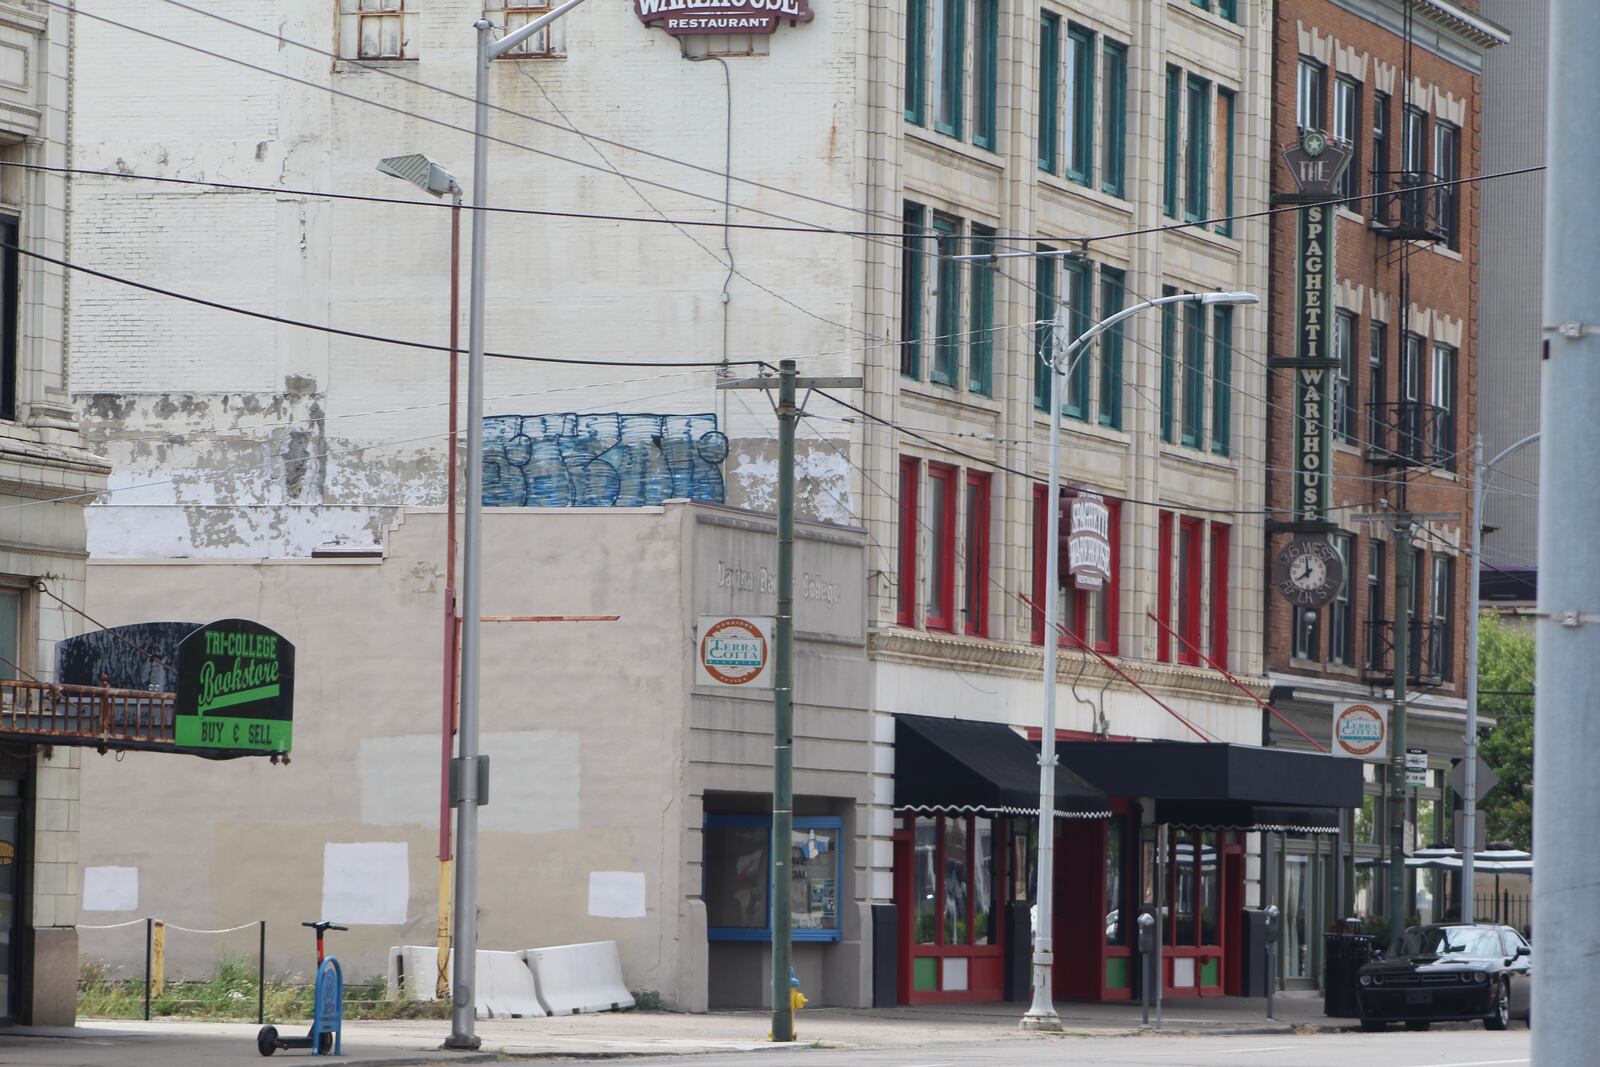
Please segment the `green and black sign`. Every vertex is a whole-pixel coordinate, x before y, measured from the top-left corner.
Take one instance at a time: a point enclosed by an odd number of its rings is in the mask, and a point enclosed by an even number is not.
[[[175,739],[179,747],[269,754],[290,752],[292,741],[294,645],[262,624],[240,619],[226,619],[207,624],[189,634],[179,645],[176,696]]]

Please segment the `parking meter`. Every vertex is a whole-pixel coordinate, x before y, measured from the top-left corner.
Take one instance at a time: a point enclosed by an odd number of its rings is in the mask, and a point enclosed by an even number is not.
[[[1151,976],[1155,966],[1154,959],[1157,936],[1157,925],[1155,917],[1148,909],[1138,915],[1136,923],[1137,929],[1137,947],[1142,956],[1141,971],[1141,997],[1144,1027],[1149,1027],[1149,999]]]
[[[1274,1009],[1276,946],[1279,939],[1280,921],[1280,911],[1276,905],[1269,904],[1264,910],[1265,920],[1264,936],[1266,959],[1267,991],[1267,1019],[1274,1019]]]

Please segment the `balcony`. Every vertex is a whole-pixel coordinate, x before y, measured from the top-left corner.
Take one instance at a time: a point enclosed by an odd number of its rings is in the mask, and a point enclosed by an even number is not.
[[[1368,462],[1385,467],[1409,468],[1446,467],[1453,460],[1454,430],[1449,411],[1417,400],[1367,404],[1369,438],[1366,455]]]
[[[174,693],[0,679],[0,740],[114,749],[176,750]]]
[[[1456,197],[1456,187],[1436,185],[1443,179],[1426,171],[1372,172],[1374,192],[1383,194],[1372,199],[1373,227],[1376,232],[1393,239],[1429,242],[1449,242],[1454,225]]]
[[[1407,682],[1412,686],[1432,686],[1440,684],[1450,675],[1449,628],[1441,628],[1428,621],[1412,619],[1408,627],[1409,637]],[[1365,625],[1363,675],[1370,683],[1383,684],[1392,681],[1394,670],[1394,620],[1370,620]]]

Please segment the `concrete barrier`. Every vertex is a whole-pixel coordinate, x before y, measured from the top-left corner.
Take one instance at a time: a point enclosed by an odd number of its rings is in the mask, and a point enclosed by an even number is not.
[[[617,944],[613,941],[598,942],[530,949],[521,953],[531,974],[535,977],[541,1001],[551,1015],[558,1015],[626,1009],[636,1005],[624,982]]]
[[[479,1018],[519,1018],[542,1017],[548,1014],[540,1000],[534,974],[521,952],[480,950],[476,953],[477,967],[475,995],[475,1015]],[[388,1000],[398,999],[403,991],[408,1000],[434,1001],[438,949],[434,946],[392,946],[389,953],[387,991]],[[453,984],[453,951],[447,977]]]

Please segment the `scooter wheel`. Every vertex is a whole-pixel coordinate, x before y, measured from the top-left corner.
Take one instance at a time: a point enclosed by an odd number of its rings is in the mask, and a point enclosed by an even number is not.
[[[278,1032],[274,1026],[268,1025],[263,1027],[258,1031],[257,1040],[258,1050],[262,1056],[272,1056],[277,1049]]]
[[[323,1031],[320,1035],[319,1045],[320,1045],[319,1051],[321,1055],[329,1055],[333,1049],[334,1043],[334,1036],[332,1032],[328,1031]]]

